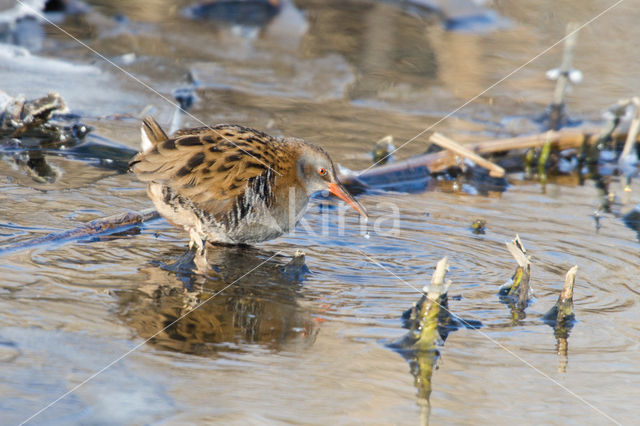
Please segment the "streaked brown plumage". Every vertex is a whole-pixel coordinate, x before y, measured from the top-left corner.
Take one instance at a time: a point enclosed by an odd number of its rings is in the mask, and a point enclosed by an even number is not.
[[[321,148],[300,139],[272,137],[260,131],[240,126],[223,124],[215,126],[181,130],[168,137],[153,118],[147,116],[142,125],[143,150],[130,161],[130,168],[141,180],[149,183],[148,192],[161,215],[174,224],[183,227],[190,233],[192,245],[204,247],[203,241],[239,244],[260,242],[277,237],[293,228],[304,212],[310,195],[324,189],[331,191],[366,217],[365,211],[338,181],[333,163],[327,153]]]

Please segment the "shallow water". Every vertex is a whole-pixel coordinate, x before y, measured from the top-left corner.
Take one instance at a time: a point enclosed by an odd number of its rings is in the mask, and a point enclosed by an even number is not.
[[[295,234],[249,249],[215,248],[210,255],[221,277],[208,279],[168,268],[185,252],[186,235],[160,219],[132,234],[4,254],[0,267],[0,411],[3,425],[22,422],[70,390],[74,391],[31,420],[33,424],[347,423],[416,424],[426,420],[407,361],[386,346],[406,334],[399,316],[416,301],[439,259],[447,255],[451,266],[450,310],[461,317],[483,322],[481,330],[461,329],[448,335],[432,377],[429,420],[433,423],[566,424],[636,423],[639,392],[638,239],[618,216],[640,202],[637,190],[602,218],[599,231],[592,216],[599,202],[595,186],[549,185],[545,194],[536,183],[517,183],[502,194],[470,195],[443,184],[436,191],[413,194],[372,192],[359,196],[374,221],[400,208],[397,234],[378,232],[364,239],[355,215],[332,200],[315,199],[305,217],[310,232],[300,225]],[[57,23],[170,100],[172,89],[187,86],[185,75],[190,69],[200,81],[198,100],[183,124],[234,122],[323,144],[344,167],[361,170],[371,163],[367,153],[378,138],[392,133],[400,145],[560,39],[569,18],[583,23],[613,3],[597,0],[583,3],[541,1],[493,2],[493,10],[510,26],[486,32],[446,32],[435,16],[404,10],[390,2],[295,1],[298,10],[258,31],[187,19],[173,2],[93,2],[90,14],[56,19]],[[151,207],[142,182],[81,159],[50,157],[62,174],[55,183],[36,183],[5,156],[0,167],[0,242],[3,246],[74,227],[91,219]],[[55,89],[97,134],[136,149],[139,122],[104,118],[119,113],[136,114],[149,104],[159,121],[168,126],[175,107],[47,24],[41,48],[30,53],[76,64],[75,73],[58,72],[49,80],[31,63],[15,68],[0,64],[8,94],[38,96]],[[624,2],[581,32],[575,61],[586,77],[567,97],[573,117],[595,121],[609,104],[640,90],[636,74],[640,60],[629,44],[638,34],[633,4]],[[553,85],[543,73],[559,63],[560,46],[522,69],[437,126],[437,130],[464,142],[537,130],[531,119],[550,101]],[[516,267],[503,243],[519,234],[532,257],[535,299],[519,322],[495,294]],[[575,291],[576,322],[568,340],[568,362],[557,355],[554,331],[540,318],[556,301],[566,271],[576,263],[579,267]],[[297,249],[305,250],[308,274],[290,274],[282,270]],[[426,150],[425,136],[398,151],[397,159]],[[487,221],[487,233],[474,236],[469,226],[479,216]],[[136,52],[132,64],[120,56]],[[341,227],[338,212],[345,213],[346,227]]]

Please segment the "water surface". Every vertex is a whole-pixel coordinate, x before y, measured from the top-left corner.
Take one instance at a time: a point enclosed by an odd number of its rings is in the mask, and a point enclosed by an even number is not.
[[[150,223],[135,234],[10,253],[0,261],[0,411],[4,424],[19,423],[147,339],[152,339],[30,421],[34,424],[341,423],[416,424],[423,420],[408,362],[385,345],[402,337],[400,314],[418,300],[439,258],[449,256],[452,280],[450,309],[459,316],[483,322],[481,330],[461,329],[448,336],[432,378],[430,421],[436,424],[494,423],[567,424],[635,423],[637,415],[640,326],[637,319],[638,236],[618,218],[640,201],[634,187],[627,203],[616,203],[597,231],[592,215],[599,204],[594,183],[577,186],[551,184],[543,194],[536,183],[519,183],[500,194],[472,195],[442,184],[438,191],[415,194],[369,192],[359,197],[374,219],[391,214],[390,202],[399,207],[398,233],[363,238],[355,213],[346,213],[346,227],[339,227],[338,202],[315,199],[305,217],[311,233],[301,226],[296,233],[251,249],[216,248],[210,261],[220,267],[220,277],[209,279],[167,269],[186,250],[187,236],[161,219]],[[353,170],[370,166],[369,148],[381,137],[392,133],[400,145],[481,92],[477,100],[436,126],[438,130],[463,142],[537,131],[532,119],[550,102],[553,84],[544,79],[544,71],[559,64],[559,46],[485,93],[485,89],[557,41],[569,20],[585,22],[613,3],[600,0],[585,2],[493,2],[494,11],[510,25],[486,32],[446,31],[437,16],[405,10],[393,2],[299,0],[286,18],[256,30],[187,18],[182,11],[188,2],[136,1],[91,2],[91,13],[55,20],[60,26],[158,92],[150,91],[52,26],[44,25],[42,45],[30,54],[77,65],[76,74],[57,71],[51,79],[28,63],[28,73],[0,64],[8,94],[35,97],[55,89],[97,134],[135,149],[138,145],[138,121],[109,119],[112,114],[137,114],[149,104],[159,121],[168,126],[173,114],[172,89],[188,86],[187,72],[198,77],[198,99],[183,124],[234,122],[323,144],[337,161]],[[0,240],[3,246],[73,227],[98,217],[151,207],[143,186],[136,178],[74,158],[50,157],[51,164],[63,171],[56,183],[36,183],[5,156],[0,163]],[[608,105],[640,90],[636,74],[640,61],[629,43],[638,36],[633,4],[624,2],[581,32],[575,61],[586,77],[568,96],[570,114],[584,120],[597,120]],[[518,322],[495,294],[516,266],[503,244],[518,233],[532,256],[535,300]],[[554,332],[540,318],[555,302],[568,268],[579,265],[575,294],[576,324],[570,334],[567,371],[560,372]],[[299,248],[305,251],[309,274],[290,275],[282,269]],[[397,152],[398,159],[426,150],[426,135]],[[487,221],[487,233],[474,236],[469,226],[479,216]],[[194,306],[219,292],[215,297],[191,313]],[[156,334],[186,313],[181,321]]]

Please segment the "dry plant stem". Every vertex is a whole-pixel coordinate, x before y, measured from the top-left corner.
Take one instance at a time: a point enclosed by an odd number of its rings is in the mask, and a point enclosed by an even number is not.
[[[514,276],[514,280],[508,295],[513,295],[517,290],[518,296],[517,306],[520,311],[524,311],[532,295],[530,286],[531,268],[530,258],[527,255],[525,249],[517,234],[516,239],[506,243],[507,248],[519,265]]]
[[[579,26],[574,22],[567,24],[566,32],[568,35],[564,43],[564,50],[560,68],[561,74],[557,81],[554,93],[553,101],[555,105],[560,105],[564,103],[567,88],[570,81],[569,80],[568,74],[571,70],[576,46],[578,33],[576,30]]]
[[[530,268],[530,259],[526,254],[526,250],[523,245],[518,235],[516,235],[516,238],[510,242],[506,243],[507,248],[510,253],[514,258],[520,267],[525,268]]]
[[[501,167],[485,159],[468,148],[463,146],[451,139],[439,133],[433,133],[430,138],[430,141],[442,147],[443,148],[453,152],[474,162],[478,165],[489,170],[492,177],[503,177],[505,174],[505,170]]]
[[[637,140],[638,134],[640,131],[640,98],[634,97],[632,100],[635,110],[635,116],[631,123],[627,136],[623,150],[621,153],[619,158],[622,159],[629,155],[635,144]]]
[[[448,258],[446,256],[437,263],[436,268],[432,277],[431,282],[428,288],[424,286],[423,291],[427,296],[430,300],[438,300],[441,295],[447,292],[449,287],[451,284],[450,280],[445,281],[446,274],[449,270]]]
[[[573,312],[573,290],[575,283],[575,278],[579,267],[575,265],[567,272],[563,289],[556,304],[557,310],[556,324],[561,324],[565,319],[572,318]]]
[[[550,106],[549,127],[550,130],[556,130],[560,128],[564,119],[565,101],[566,92],[571,82],[569,75],[574,55],[575,48],[577,41],[577,30],[578,25],[570,22],[567,26],[567,37],[564,44],[564,50],[561,65],[559,69],[560,73],[557,80],[552,102]]]
[[[542,146],[547,142],[551,143],[551,147],[560,150],[571,148],[578,148],[585,144],[592,145],[597,142],[601,129],[594,127],[584,127],[586,128],[555,131],[549,131],[542,133],[487,141],[476,143],[471,143],[463,145],[467,150],[480,154],[490,154],[522,149],[537,148]],[[389,175],[406,170],[427,167],[430,173],[441,173],[452,167],[460,165],[458,155],[448,149],[439,152],[422,155],[372,168],[357,174],[356,177],[369,177]],[[617,130],[610,135],[616,140],[627,136],[627,132],[623,130]],[[348,183],[353,181],[353,176],[340,176],[341,181]]]
[[[574,265],[567,273],[565,277],[565,281],[563,289],[560,296],[560,300],[567,300],[573,298],[573,290],[574,288],[576,275],[578,270],[578,266]]]

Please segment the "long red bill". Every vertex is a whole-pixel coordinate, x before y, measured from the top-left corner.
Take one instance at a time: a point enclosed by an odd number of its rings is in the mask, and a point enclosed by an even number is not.
[[[354,199],[341,184],[330,182],[328,186],[329,191],[344,201],[357,211],[362,216],[367,219],[368,217],[367,213],[363,206]]]

